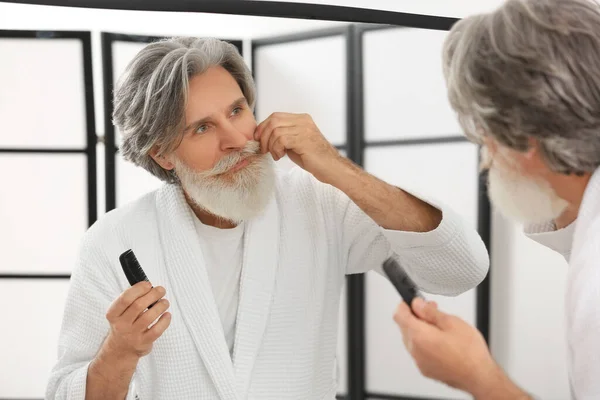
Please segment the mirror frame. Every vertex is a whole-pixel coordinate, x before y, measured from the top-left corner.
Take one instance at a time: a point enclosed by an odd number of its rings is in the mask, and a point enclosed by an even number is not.
[[[355,46],[348,49],[349,53],[349,73],[355,82],[362,84],[362,50],[359,46],[362,33],[367,30],[374,29],[403,27],[447,31],[460,19],[456,18],[341,6],[291,2],[244,0],[66,0],[2,0],[0,3],[6,3],[99,9],[198,13],[240,15],[266,17],[305,19],[346,22],[358,24],[376,24],[380,26],[371,28],[357,26],[351,27],[347,34],[355,38]],[[412,397],[368,393],[366,386],[365,280],[362,274],[347,277],[347,321],[349,329],[348,336],[348,383],[347,398],[354,400],[363,400],[367,398],[379,398],[412,400]],[[478,205],[478,231],[491,257],[491,208],[487,193],[484,174],[480,174]],[[477,326],[489,345],[490,311],[490,272],[481,284],[477,287],[476,302],[476,318]],[[348,132],[348,156],[362,166],[362,154],[358,150],[364,147],[359,135]],[[362,89],[348,94],[349,105],[359,106],[363,100]],[[349,122],[357,131],[364,122],[364,115],[359,113],[349,117]]]

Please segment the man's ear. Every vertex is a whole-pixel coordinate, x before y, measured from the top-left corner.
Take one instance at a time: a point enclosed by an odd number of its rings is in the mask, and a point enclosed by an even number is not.
[[[163,155],[159,155],[159,150],[158,146],[154,146],[149,153],[149,154],[156,163],[160,165],[163,169],[167,170],[171,170],[175,167],[174,165],[167,156]]]
[[[541,150],[539,141],[533,138],[529,138],[528,143],[529,147],[526,151],[522,153],[522,161],[525,165],[527,169],[534,171],[535,170],[543,170],[547,169]]]

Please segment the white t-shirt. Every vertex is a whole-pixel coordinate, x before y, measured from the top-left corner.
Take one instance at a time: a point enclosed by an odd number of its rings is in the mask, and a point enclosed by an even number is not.
[[[199,219],[195,218],[195,226],[203,252],[206,268],[223,327],[225,337],[231,355],[233,351],[239,296],[239,290],[242,267],[244,222],[231,229],[222,229],[203,224]]]

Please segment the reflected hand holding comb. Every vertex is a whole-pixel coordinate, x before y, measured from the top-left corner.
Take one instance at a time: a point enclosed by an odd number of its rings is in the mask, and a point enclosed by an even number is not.
[[[515,398],[523,398],[517,388],[513,386],[492,358],[482,334],[477,329],[458,317],[440,311],[436,303],[426,301],[420,293],[416,285],[397,261],[390,257],[383,264],[383,270],[405,302],[399,304],[393,317],[402,333],[402,339],[406,348],[423,376],[445,383],[451,387],[474,394],[476,398],[488,398],[490,388],[499,381],[501,386],[515,394]]]
[[[418,297],[422,298],[423,297],[414,281],[410,278],[406,272],[394,258],[391,257],[383,262],[383,270],[390,281],[394,286],[403,299],[409,307],[412,305],[414,299]]]

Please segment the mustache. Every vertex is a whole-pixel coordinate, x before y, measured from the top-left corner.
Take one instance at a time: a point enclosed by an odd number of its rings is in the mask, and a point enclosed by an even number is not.
[[[232,168],[239,162],[243,160],[252,156],[260,155],[260,142],[253,140],[247,142],[243,149],[237,152],[229,154],[221,158],[212,169],[206,172],[206,176],[213,176],[225,173]]]

